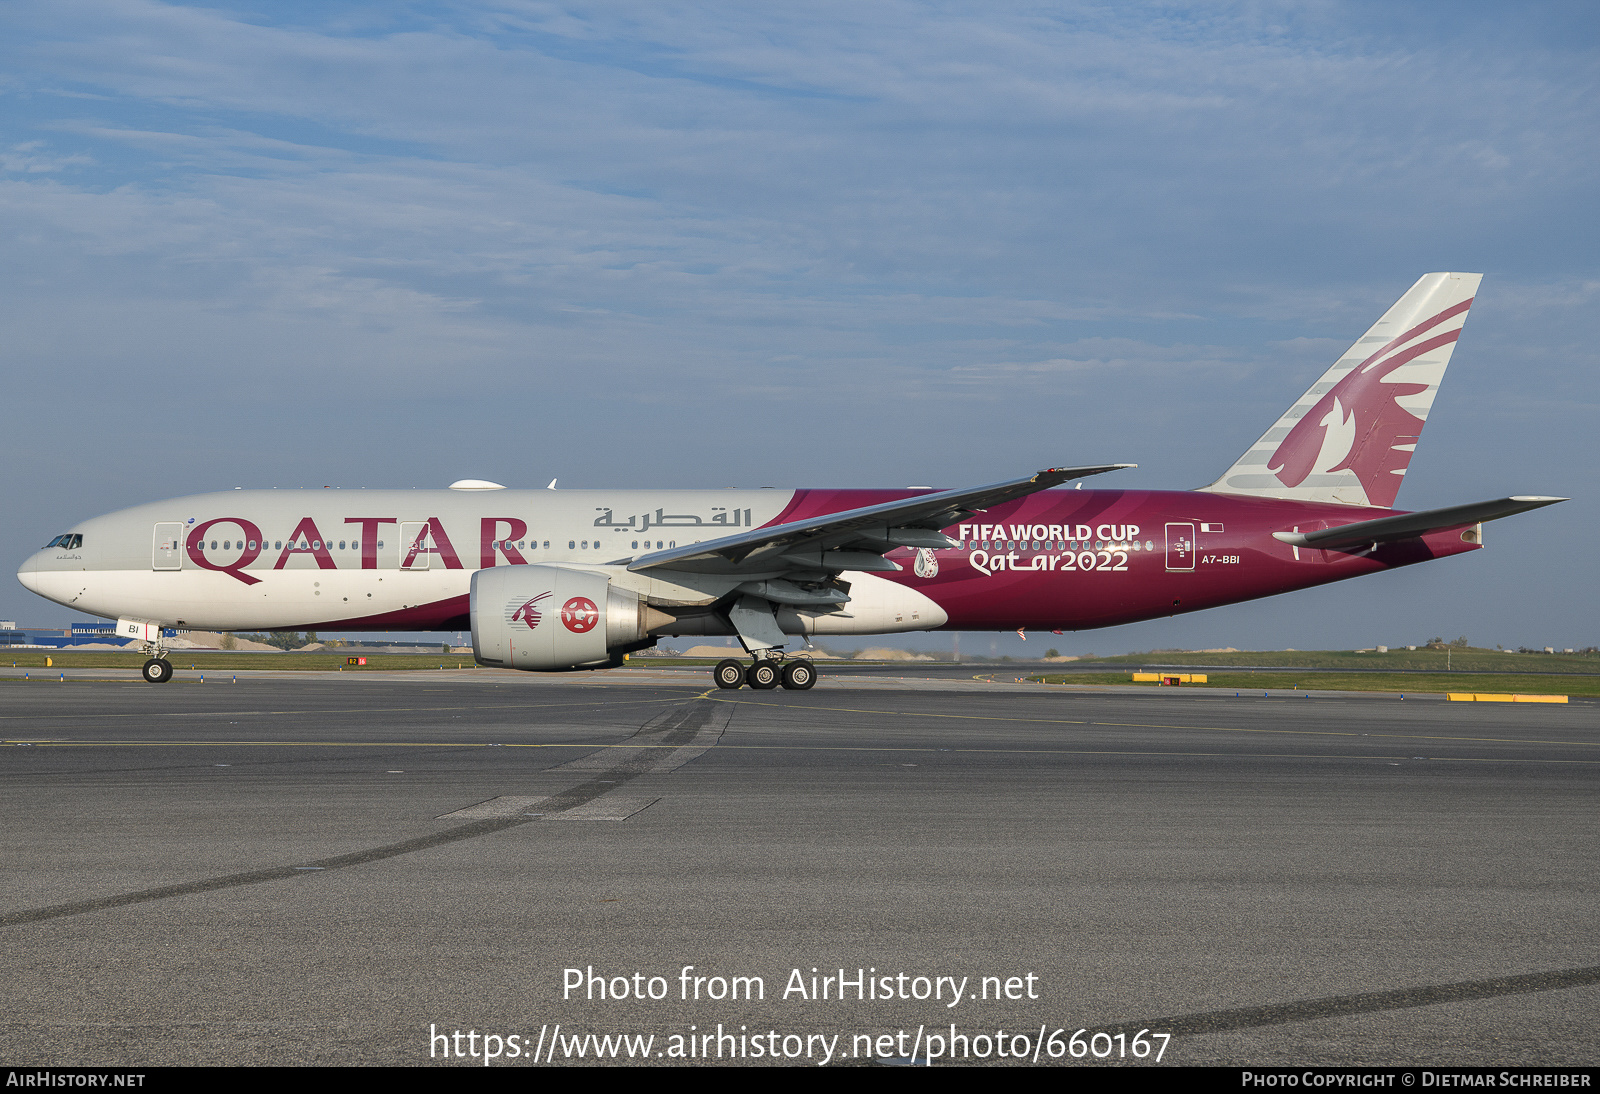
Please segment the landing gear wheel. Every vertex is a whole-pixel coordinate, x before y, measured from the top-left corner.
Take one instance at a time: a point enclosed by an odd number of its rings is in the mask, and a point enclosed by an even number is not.
[[[144,663],[142,670],[144,679],[149,683],[158,684],[167,682],[173,677],[173,668],[169,661],[163,658],[152,658]]]
[[[717,664],[713,672],[715,682],[719,688],[727,690],[737,690],[745,683],[745,668],[738,660],[726,659]]]
[[[785,661],[781,671],[781,681],[783,688],[791,690],[809,690],[816,681],[816,673],[813,663],[803,658],[792,661]]]
[[[776,663],[770,660],[762,659],[755,662],[746,672],[746,681],[751,688],[759,690],[771,690],[779,685],[779,669]]]

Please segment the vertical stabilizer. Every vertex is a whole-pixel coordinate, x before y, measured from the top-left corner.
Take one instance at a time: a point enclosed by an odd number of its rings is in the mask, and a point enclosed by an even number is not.
[[[1204,489],[1212,492],[1391,508],[1482,277],[1471,273],[1431,273],[1424,276],[1283,415],[1218,481]]]

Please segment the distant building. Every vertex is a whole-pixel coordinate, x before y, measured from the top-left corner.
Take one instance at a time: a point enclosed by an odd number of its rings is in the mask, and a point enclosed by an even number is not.
[[[0,649],[33,647],[60,648],[91,644],[110,644],[122,646],[134,646],[132,640],[121,638],[115,634],[116,623],[105,621],[76,622],[63,629],[49,628],[18,628],[13,621],[0,622]],[[172,637],[178,632],[166,629],[163,636]]]

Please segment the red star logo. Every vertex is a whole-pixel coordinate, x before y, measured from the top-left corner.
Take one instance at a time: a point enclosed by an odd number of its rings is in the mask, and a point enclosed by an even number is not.
[[[591,630],[598,624],[600,617],[599,610],[589,598],[579,596],[570,599],[562,606],[561,617],[564,625],[574,633],[586,633]]]

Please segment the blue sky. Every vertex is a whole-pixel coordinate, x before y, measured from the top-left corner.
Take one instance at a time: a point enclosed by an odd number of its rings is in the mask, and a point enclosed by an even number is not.
[[[1050,640],[1070,653],[1174,646],[1337,647],[1467,634],[1476,644],[1594,644],[1595,568],[1583,548],[1596,529],[1597,334],[1597,18],[1590,4],[920,4],[676,5],[308,3],[181,5],[132,0],[14,0],[0,10],[1,419],[7,442],[3,542],[15,560],[79,519],[140,501],[234,486],[438,486],[469,475],[519,485],[966,485],[1065,463],[1138,461],[1118,485],[1186,489],[1212,480],[1420,274],[1441,268],[1485,273],[1485,281],[1398,504],[1417,509],[1517,493],[1567,494],[1574,502],[1489,527],[1488,552],[1371,579],[1181,619]],[[0,617],[42,624],[70,617],[9,582],[0,591]]]

